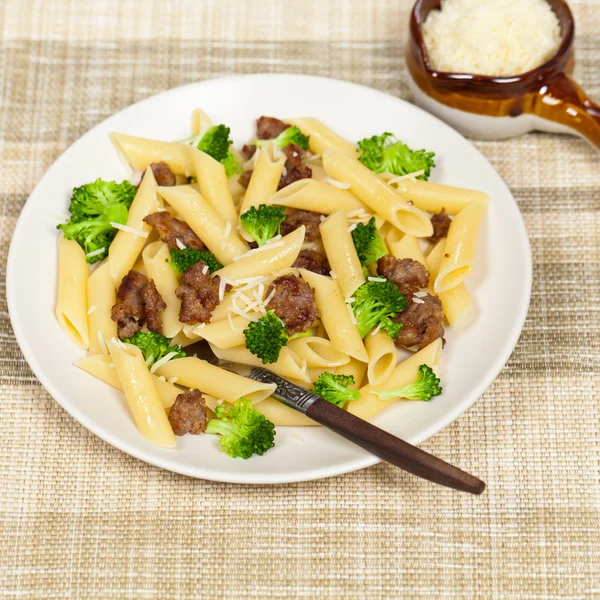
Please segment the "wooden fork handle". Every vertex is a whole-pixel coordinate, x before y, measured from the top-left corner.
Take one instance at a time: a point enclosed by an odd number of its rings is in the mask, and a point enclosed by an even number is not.
[[[305,412],[307,416],[380,458],[398,467],[419,477],[444,486],[473,494],[481,494],[485,488],[485,483],[479,479],[365,421],[343,410],[323,399],[319,398],[312,403]]]

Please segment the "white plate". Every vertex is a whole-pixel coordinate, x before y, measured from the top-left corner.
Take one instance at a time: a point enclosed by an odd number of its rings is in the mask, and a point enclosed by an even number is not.
[[[373,422],[414,444],[422,442],[453,421],[481,395],[497,376],[517,342],[528,308],[531,279],[531,257],[526,229],[512,195],[492,166],[467,140],[442,122],[413,105],[370,88],[336,80],[293,75],[252,75],[205,81],[171,90],[140,102],[108,118],[74,143],[49,169],[28,200],[17,223],[9,254],[7,280],[9,310],[16,337],[30,366],[45,388],[74,418],[105,441],[142,460],[179,473],[212,480],[245,483],[280,483],[323,478],[373,465],[379,460],[323,428],[278,428],[275,447],[263,456],[248,460],[232,459],[219,451],[216,435],[181,436],[175,450],[164,450],[148,443],[137,431],[121,394],[72,365],[83,353],[65,337],[54,316],[57,260],[55,224],[48,214],[66,214],[72,188],[100,177],[119,181],[130,176],[111,145],[107,134],[114,131],[166,140],[178,140],[188,135],[191,110],[201,106],[216,122],[230,125],[236,145],[241,145],[253,135],[254,119],[261,115],[288,117],[314,115],[351,141],[390,130],[412,147],[435,150],[437,163],[432,180],[448,184],[479,189],[488,193],[492,201],[480,236],[476,268],[467,285],[475,300],[476,313],[458,328],[449,330],[440,368],[444,394],[430,402],[398,402]]]

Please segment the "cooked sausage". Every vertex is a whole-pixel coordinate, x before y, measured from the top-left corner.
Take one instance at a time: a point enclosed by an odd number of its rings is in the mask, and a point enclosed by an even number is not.
[[[305,210],[290,208],[285,208],[286,219],[281,223],[281,234],[286,235],[297,229],[302,225],[306,226],[305,241],[315,241],[321,238],[319,227],[322,215],[319,213]]]
[[[218,274],[211,278],[209,272],[204,273],[206,263],[199,261],[185,271],[175,292],[176,296],[182,300],[179,316],[180,322],[192,325],[209,322],[213,311],[219,303],[219,291],[220,279]]]
[[[179,436],[185,435],[186,433],[199,434],[205,431],[208,422],[206,410],[205,400],[199,391],[194,389],[178,395],[174,403],[169,412],[168,418],[174,433]]]
[[[159,313],[162,313],[166,308],[166,304],[157,289],[154,281],[150,280],[142,290],[141,296],[144,306],[147,328],[151,331],[157,333],[162,333],[162,322]]]
[[[310,249],[301,250],[301,251],[292,266],[298,268],[303,268],[321,275],[329,275],[331,268],[325,255]]]
[[[315,302],[315,291],[301,278],[294,275],[284,275],[274,280],[268,288],[267,296],[276,291],[266,307],[283,321],[289,335],[306,331],[311,327],[320,314]]]
[[[445,208],[442,208],[441,212],[435,214],[431,217],[431,221],[433,228],[433,234],[428,239],[431,243],[436,244],[441,239],[447,236],[450,225],[452,221],[448,214],[445,212]]]
[[[240,175],[237,182],[245,188],[247,188],[251,179],[253,171],[251,168],[250,170],[246,171]]]
[[[258,139],[265,140],[278,137],[283,131],[290,127],[290,125],[274,117],[262,116],[256,121],[257,137]]]
[[[160,211],[147,215],[143,221],[152,226],[157,232],[161,240],[167,244],[170,248],[178,248],[177,239],[188,248],[192,248],[200,251],[205,249],[204,244],[187,224],[183,221],[172,216],[166,211]]]
[[[258,147],[253,144],[245,144],[242,148],[242,154],[243,154],[245,158],[249,160],[255,153]]]
[[[426,268],[419,262],[408,258],[402,259],[397,259],[391,255],[385,255],[378,260],[377,267],[377,273],[395,284],[409,302],[413,294],[428,285],[429,281],[429,274]]]
[[[395,339],[396,344],[408,347],[417,346],[420,350],[436,339],[444,337],[443,312],[441,302],[437,297],[428,294],[420,298],[408,298],[408,308],[393,320],[402,323],[402,327],[400,331],[399,337]]]
[[[161,161],[162,162],[152,163],[150,166],[156,181],[159,186],[175,186],[177,183],[176,175],[174,174],[166,163]]]
[[[294,182],[303,179],[312,177],[312,169],[303,162],[305,154],[305,151],[299,146],[295,144],[289,144],[282,149],[286,157],[285,168],[278,185],[278,189],[284,188]]]

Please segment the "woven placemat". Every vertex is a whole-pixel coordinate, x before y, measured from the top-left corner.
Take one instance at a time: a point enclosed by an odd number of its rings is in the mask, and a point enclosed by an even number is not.
[[[533,134],[509,141],[476,144],[505,179],[518,202],[530,234],[535,267],[531,307],[519,344],[496,382],[467,413],[423,446],[489,482],[487,492],[478,499],[436,487],[383,465],[328,480],[281,486],[238,486],[189,479],[154,468],[121,453],[93,436],[59,407],[36,380],[20,353],[8,320],[4,282],[8,246],[21,206],[45,170],[76,138],[110,114],[142,98],[176,85],[234,73],[271,72],[309,73],[351,80],[409,99],[403,57],[409,1],[389,0],[279,2],[275,0],[204,1],[8,2],[0,2],[0,340],[0,598],[333,598],[511,598],[544,599],[600,597],[600,154],[573,137]],[[571,2],[578,23],[576,76],[590,94],[600,99],[600,2]]]

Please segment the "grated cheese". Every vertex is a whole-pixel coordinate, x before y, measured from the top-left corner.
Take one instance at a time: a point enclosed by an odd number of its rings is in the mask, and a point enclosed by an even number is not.
[[[442,0],[441,10],[432,10],[423,24],[423,34],[431,67],[438,71],[479,74],[490,76],[511,76],[526,72],[537,67],[548,60],[556,53],[561,41],[559,21],[546,0]]]
[[[373,277],[369,276],[367,279],[371,282],[386,282],[387,280],[386,278],[380,277]]]
[[[350,232],[354,231],[355,228],[356,230],[357,224],[358,223],[354,223],[348,227],[348,232]]]
[[[227,240],[231,232],[232,227],[230,222],[228,221],[225,226],[220,246],[222,250],[223,249],[225,248]]]
[[[350,305],[348,304],[346,305],[350,316],[350,318],[353,324],[356,325],[357,323],[354,313]]]
[[[186,247],[184,243],[178,238],[176,238],[176,244],[179,249],[182,250],[186,249]]]
[[[103,354],[108,355],[108,351],[103,334],[101,330],[98,330],[97,333],[98,341]]]
[[[158,361],[154,363],[150,369],[150,372],[153,373],[159,368],[177,355],[177,352],[173,351],[175,352],[170,352]]]
[[[332,269],[330,272],[330,277],[335,280],[336,278],[337,280],[337,277],[334,271]]]
[[[174,385],[178,380],[178,379],[175,375],[168,380],[167,379],[167,383]]]
[[[138,237],[147,238],[149,234],[148,232],[131,227],[115,222],[111,222],[110,225],[115,228],[120,230],[131,234]]]
[[[421,170],[401,176],[395,176],[391,178],[387,181],[388,184],[393,185],[407,179],[415,179],[420,176],[424,174],[425,170]]]
[[[202,270],[202,274],[205,275],[209,272],[209,266],[207,265],[205,265]]]
[[[243,258],[253,254],[283,246],[287,242],[283,241],[279,241],[271,244],[266,244],[257,248],[250,250],[244,254],[239,256],[233,257],[233,261],[236,262]]]
[[[327,176],[323,180],[323,182],[340,189],[348,189],[351,187],[350,183],[343,182]]]
[[[88,258],[90,258],[101,254],[104,253],[105,249],[104,247],[101,248],[86,254],[85,256]]]
[[[91,315],[98,307],[97,305],[91,305],[87,312],[87,315]]]

